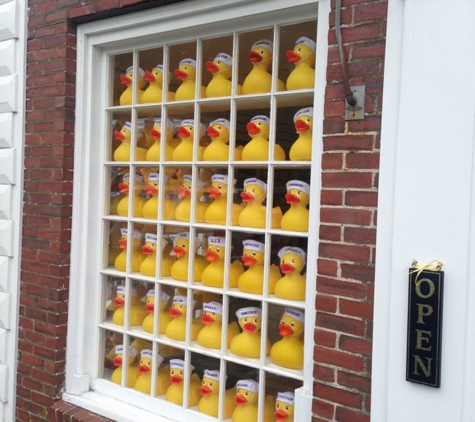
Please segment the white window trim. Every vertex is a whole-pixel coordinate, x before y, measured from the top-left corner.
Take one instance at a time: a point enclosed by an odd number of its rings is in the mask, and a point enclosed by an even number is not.
[[[139,39],[140,47],[156,44],[157,34],[192,26],[209,23],[209,13],[217,14],[224,13],[227,18],[231,9],[235,19],[282,8],[287,10],[286,15],[291,17],[295,6],[318,7],[318,26],[317,49],[320,53],[316,66],[317,76],[314,101],[314,124],[313,131],[315,139],[320,139],[323,131],[323,110],[328,41],[328,21],[330,5],[328,0],[295,0],[290,7],[288,0],[265,0],[257,2],[250,0],[226,0],[218,2],[214,0],[201,0],[167,6],[109,20],[90,23],[78,27],[77,87],[76,106],[74,182],[69,317],[66,369],[66,386],[63,400],[119,421],[135,421],[152,420],[149,412],[90,390],[91,382],[90,370],[96,344],[86,315],[96,316],[98,312],[94,307],[94,293],[87,282],[96,278],[97,266],[83,264],[94,258],[86,246],[93,235],[101,232],[100,219],[90,218],[98,204],[97,198],[89,197],[83,192],[93,192],[101,178],[102,164],[99,160],[102,153],[96,154],[93,149],[101,144],[88,143],[87,139],[101,139],[101,134],[94,134],[91,129],[96,126],[97,113],[91,113],[90,104],[96,104],[94,83],[102,78],[94,73],[101,60],[105,60],[101,50],[111,48],[117,50],[122,40],[128,40],[127,49],[131,48],[130,44]],[[296,391],[296,420],[303,421],[310,419],[313,393],[313,341],[308,341],[306,346],[303,387]],[[319,201],[312,200],[313,209],[309,232],[315,235],[315,240],[309,237],[308,256],[314,258],[314,267],[307,266],[307,297],[315,298],[316,290],[315,286],[319,216]],[[316,309],[313,305],[306,313],[305,337],[313,340]],[[321,169],[322,142],[314,142],[312,166]],[[321,176],[319,171],[312,171],[311,188],[318,198],[321,188]],[[181,414],[175,406],[170,417],[189,420],[191,413]],[[166,419],[153,414],[154,420],[161,421]],[[136,404],[140,406],[141,396],[137,394]],[[201,420],[199,415],[193,413],[193,420]],[[103,110],[106,104],[101,104],[98,109]],[[295,19],[301,19],[306,16],[298,15]],[[93,331],[98,324],[92,323]],[[256,15],[256,27],[259,21]],[[203,415],[203,420],[210,419]]]

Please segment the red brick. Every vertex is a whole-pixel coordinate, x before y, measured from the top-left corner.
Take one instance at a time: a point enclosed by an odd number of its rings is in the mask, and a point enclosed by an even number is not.
[[[379,19],[386,19],[387,15],[388,3],[386,0],[381,2],[373,2],[366,4],[361,4],[354,7],[354,22],[365,21]],[[383,55],[384,51],[383,52],[379,55]]]
[[[349,336],[342,334],[339,339],[339,348],[342,350],[365,355],[371,355],[372,346],[371,341],[364,339]]]
[[[362,281],[374,281],[374,275],[375,271],[374,266],[368,265],[357,265],[341,263],[341,278],[352,279]]]
[[[325,151],[342,151],[340,150],[349,151],[373,150],[374,138],[372,135],[342,135],[340,136],[326,136],[323,138],[324,148]]]
[[[367,172],[351,172],[326,172],[322,173],[322,182],[324,188],[353,188],[368,189],[373,187],[373,177],[371,173]]]
[[[319,231],[319,235],[321,240],[332,241],[340,241],[342,238],[342,230],[340,226],[334,225],[330,225],[322,224],[320,227]]]
[[[357,298],[362,299],[366,298],[366,285],[362,283],[351,281],[345,281],[340,279],[318,276],[317,281],[317,293],[333,294],[334,295],[352,298]]]
[[[385,52],[385,40],[378,40],[374,41],[354,44],[351,48],[351,55],[353,60],[358,59],[363,59],[371,57],[382,57]]]
[[[333,207],[331,208],[322,208],[320,213],[321,217],[321,221],[327,223],[336,223],[350,225],[358,225],[365,226],[370,225],[372,218],[372,212],[367,210],[359,209]]]
[[[329,330],[333,330],[350,334],[357,336],[365,336],[365,322],[359,319],[343,317],[343,316],[324,313],[320,312],[321,313],[317,313],[316,322],[318,327],[325,328]]]
[[[334,387],[315,382],[314,387],[314,395],[321,399],[328,400],[332,402],[355,408],[361,408],[362,402],[362,398],[360,394],[350,392]]]
[[[314,379],[324,382],[329,383],[334,383],[336,378],[335,375],[335,368],[332,368],[332,367],[315,364],[314,367],[313,376],[314,374]]]
[[[321,205],[333,206],[342,205],[343,205],[343,194],[342,190],[322,190],[321,193]]]
[[[347,191],[345,195],[345,205],[349,206],[370,207],[376,207],[378,200],[378,193],[374,191]]]
[[[334,332],[317,328],[314,331],[314,338],[315,344],[317,344],[321,346],[333,348],[336,344],[336,335]]]
[[[369,376],[362,376],[340,370],[337,374],[337,383],[340,385],[362,392],[371,393],[371,380]]]
[[[325,169],[341,169],[343,165],[343,154],[341,153],[326,153],[322,154],[322,168]]]
[[[345,104],[343,100],[338,100],[340,101],[326,101],[324,105],[324,116],[327,117],[344,116],[345,112]]]
[[[332,404],[322,401],[318,399],[314,398],[312,405],[312,410],[314,414],[321,416],[327,419],[332,419],[335,411],[335,406]]]
[[[338,265],[336,261],[330,260],[318,259],[317,263],[318,271],[319,274],[331,276],[337,276],[338,269]]]
[[[343,407],[337,407],[335,417],[338,422],[370,422],[370,415],[363,411],[354,410]]]
[[[333,259],[339,259],[347,261],[368,262],[370,257],[370,248],[366,246],[337,244],[321,243],[319,249],[319,253],[320,257],[328,258]]]
[[[371,228],[359,227],[344,227],[344,234],[343,238],[345,242],[360,244],[369,245],[375,245],[376,241],[376,229]]]
[[[378,169],[379,165],[379,153],[375,152],[368,153],[362,152],[364,153],[359,153],[347,154],[345,160],[347,168],[352,169]]]
[[[340,313],[351,316],[365,318],[372,318],[373,314],[373,304],[368,302],[356,301],[349,300],[347,299],[341,298],[339,302],[339,307]]]

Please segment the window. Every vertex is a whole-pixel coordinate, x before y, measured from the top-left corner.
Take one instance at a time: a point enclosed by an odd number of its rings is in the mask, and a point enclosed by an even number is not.
[[[314,1],[280,2],[241,2],[228,0],[183,3],[81,27],[78,34],[78,68],[74,211],[66,400],[120,420],[147,420],[140,412],[177,420],[230,420],[233,411],[241,412],[249,397],[257,397],[253,408],[259,421],[278,410],[283,418],[287,406],[294,403],[297,420],[309,420],[311,412],[315,286],[321,151],[320,143],[326,56],[327,4]],[[316,53],[315,77],[310,63]]]

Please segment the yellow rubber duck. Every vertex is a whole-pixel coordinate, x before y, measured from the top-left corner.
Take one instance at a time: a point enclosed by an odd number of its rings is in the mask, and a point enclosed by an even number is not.
[[[202,397],[198,404],[198,410],[199,412],[213,416],[217,418],[218,416],[219,400],[220,374],[220,370],[213,370],[205,369],[200,390]],[[223,413],[222,417],[226,419],[230,418],[236,406],[234,395],[236,390],[232,389],[229,389],[225,391]]]
[[[140,266],[144,258],[141,252],[141,247],[143,236],[144,235],[137,230],[134,230],[132,236],[132,272],[137,272],[140,270]],[[121,237],[119,240],[119,247],[123,250],[117,257],[114,262],[114,267],[119,271],[126,271],[127,259],[127,249],[128,229],[124,228],[121,228]]]
[[[281,228],[285,230],[303,232],[308,232],[309,216],[309,211],[307,207],[309,203],[310,186],[305,182],[298,180],[292,180],[286,183],[287,194],[285,195],[286,201],[290,205],[290,209],[283,214],[281,221]]]
[[[256,307],[248,307],[239,309],[236,313],[239,324],[244,331],[238,334],[231,339],[230,349],[233,354],[240,356],[250,358],[260,358],[261,336],[260,330],[261,326],[261,309]],[[266,340],[266,357],[268,354],[270,345],[268,340]]]
[[[245,79],[242,86],[242,94],[253,94],[270,92],[272,85],[272,76],[268,71],[272,64],[273,52],[273,41],[266,39],[262,39],[252,45],[249,57],[253,67],[252,69]],[[277,79],[277,91],[285,91],[286,89],[285,83],[279,79]]]
[[[141,248],[145,258],[140,265],[139,272],[144,275],[154,277],[156,273],[156,252],[158,239],[156,233],[145,233],[145,244]]]
[[[310,161],[312,153],[312,137],[313,115],[313,107],[307,107],[299,110],[294,116],[294,125],[298,136],[297,140],[293,143],[289,152],[289,157],[291,161]]]
[[[258,422],[258,396],[259,384],[253,380],[247,379],[245,380],[239,380],[236,385],[236,391],[235,402],[237,406],[233,412],[232,417],[232,422]],[[274,399],[270,395],[265,398],[264,405],[264,413],[263,422],[274,422]]]
[[[242,161],[267,161],[269,158],[269,145],[270,119],[264,115],[259,115],[252,118],[250,122],[246,126],[247,131],[251,139],[244,147],[242,151]],[[274,155],[273,153],[274,160],[281,161],[285,161],[285,153],[283,149],[280,145],[276,144],[274,146]]]
[[[285,392],[279,392],[276,399],[275,406],[275,420],[278,422],[294,422],[294,393],[289,391]]]
[[[280,259],[280,268],[284,276],[277,281],[274,290],[276,297],[289,300],[305,300],[306,284],[306,275],[301,273],[305,266],[306,262],[306,253],[301,248],[289,246],[286,246],[279,251],[278,255]]]
[[[207,128],[207,134],[211,139],[211,143],[204,148],[203,155],[203,161],[229,161],[229,148],[228,144],[230,136],[230,121],[224,118],[220,118],[211,122]],[[241,149],[236,148],[235,153],[235,160],[240,160],[242,151]]]
[[[238,222],[240,227],[265,228],[266,224],[266,207],[262,204],[266,198],[266,193],[267,185],[262,181],[256,178],[249,178],[244,181],[244,189],[241,193],[242,200],[247,204],[238,217]],[[282,213],[280,207],[273,207],[271,215],[271,228],[279,228],[281,223]]]
[[[244,292],[256,294],[263,294],[264,270],[265,244],[251,239],[243,241],[243,254],[241,258],[247,270],[242,273],[238,279],[237,287]],[[268,272],[269,281],[268,290],[269,294],[273,294],[277,280],[281,278],[279,270],[277,266],[271,265]]]
[[[150,289],[147,294],[147,298],[145,308],[148,313],[144,320],[142,324],[144,331],[149,333],[153,333],[154,327],[155,296],[155,289]],[[165,334],[167,325],[170,321],[170,315],[167,309],[166,309],[170,296],[163,291],[160,292],[159,307],[159,334]]]
[[[227,204],[229,180],[227,175],[219,174],[214,174],[211,178],[211,186],[207,189],[209,194],[209,198],[215,200],[207,207],[204,218],[207,224],[226,225],[227,209]],[[231,225],[238,225],[240,212],[245,208],[240,205],[232,202]]]
[[[141,299],[145,295],[137,293],[142,289],[138,285],[137,288],[133,287],[130,288],[130,294],[129,323],[130,326],[135,326],[142,325],[143,321],[147,315],[147,312]],[[124,326],[125,315],[126,291],[125,286],[118,286],[116,296],[114,299],[114,303],[117,308],[112,315],[112,322],[117,325]]]
[[[222,306],[219,302],[213,301],[203,303],[203,312],[201,316],[204,326],[200,331],[197,338],[198,343],[205,348],[214,349],[221,349],[222,325]],[[228,325],[226,347],[229,348],[232,338],[240,332],[236,322],[233,322]]]
[[[184,387],[184,379],[188,371],[193,371],[194,369],[193,365],[186,366],[184,360],[180,359],[170,359],[170,377],[171,383],[166,392],[166,400],[176,404],[183,405]],[[197,405],[201,397],[200,392],[201,380],[197,373],[193,373],[190,378],[189,385],[188,406],[193,406]]]
[[[295,369],[303,369],[304,345],[302,337],[304,329],[305,316],[302,310],[291,308],[285,308],[284,312],[279,325],[279,334],[284,337],[275,343],[270,350],[270,355],[271,359],[275,364],[286,368]]]
[[[152,370],[153,356],[153,351],[149,349],[145,349],[141,351],[140,362],[138,366],[139,375],[135,382],[134,388],[139,391],[147,394],[151,393]],[[155,394],[160,395],[165,394],[168,388],[171,384],[170,375],[170,368],[167,366],[160,368],[160,366],[163,362],[164,358],[158,354],[156,356],[158,373],[157,371],[156,381]]]
[[[131,145],[132,129],[131,122],[126,121],[122,127],[120,131],[114,131],[114,139],[121,142],[114,152],[113,157],[115,161],[122,161],[127,162],[131,160]],[[135,161],[142,161],[146,160],[147,150],[143,148],[137,146],[135,149]]]
[[[116,345],[115,348],[115,356],[113,360],[114,365],[117,367],[114,371],[111,376],[111,381],[117,384],[121,384],[122,382],[123,368],[124,360],[126,360],[127,368],[127,379],[126,386],[130,388],[134,387],[137,378],[139,374],[138,367],[134,363],[139,352],[134,348],[130,346],[128,348],[127,359],[124,359],[124,345]]]
[[[198,128],[195,128],[195,123],[193,119],[187,119],[182,121],[180,126],[178,129],[178,137],[182,140],[176,147],[173,152],[172,159],[174,161],[193,161],[193,147],[194,135],[195,129],[198,130],[198,139],[201,139],[204,134],[204,128],[201,123]],[[204,147],[198,145],[198,159],[201,160],[203,159],[203,155]]]
[[[143,217],[156,220],[158,218],[159,196],[159,180],[160,178],[159,173],[150,173],[148,176],[148,182],[144,187],[146,194],[151,195],[151,198],[144,203],[142,210]],[[160,205],[163,205],[163,219],[168,220],[173,220],[175,215],[176,204],[174,200],[163,196],[160,200]],[[168,177],[165,175],[165,186],[168,182]]]
[[[209,204],[200,200],[206,191],[206,184],[202,179],[198,178],[196,179],[197,189],[192,189],[192,175],[183,175],[183,184],[178,188],[179,192],[178,196],[184,199],[176,206],[175,213],[175,219],[184,222],[190,222],[191,214],[192,199],[194,200],[195,210],[195,221],[199,223],[205,222],[205,216]]]
[[[131,66],[127,69],[125,74],[120,75],[120,79],[121,83],[125,85],[126,88],[119,98],[119,103],[121,106],[128,105],[132,105],[134,87],[138,88],[137,89],[137,103],[141,103],[144,91],[142,90],[145,86],[144,72],[140,67],[137,76],[134,72],[134,68],[135,67]]]
[[[155,162],[160,161],[162,132],[162,120],[163,119],[159,118],[154,121],[153,129],[149,132],[154,141],[153,145],[148,149],[146,156],[146,160]],[[165,136],[162,137],[165,139],[165,160],[170,162],[173,158],[173,152],[176,146],[177,141],[173,137],[175,131],[175,127],[173,123],[170,119],[167,119],[166,126]]]
[[[172,249],[175,255],[179,259],[171,266],[171,277],[176,280],[181,281],[188,281],[188,272],[190,252],[190,240],[188,232],[184,232],[177,235],[174,240],[174,245]],[[200,281],[202,273],[208,264],[206,260],[195,254],[194,264],[193,281]],[[194,244],[195,253],[202,244],[196,236]]]
[[[159,64],[153,68],[151,72],[147,71],[145,72],[144,79],[149,82],[149,86],[146,88],[142,97],[142,103],[158,103],[162,102],[163,92],[163,75],[164,69],[163,65]],[[167,92],[167,100],[172,102],[175,98],[175,94],[171,92]],[[170,80],[170,74],[168,80]]]
[[[175,75],[181,82],[175,94],[175,100],[178,101],[191,100],[195,99],[196,91],[196,61],[190,58],[186,58],[180,61],[178,69],[174,71]],[[200,98],[206,98],[206,88],[202,86],[200,88]]]
[[[314,70],[316,56],[315,52],[316,46],[315,42],[307,37],[301,36],[296,42],[293,50],[289,50],[285,53],[289,62],[294,64],[296,66],[289,75],[286,82],[286,86],[287,90],[310,89],[314,89],[315,75],[315,68]]]
[[[132,216],[142,218],[143,216],[143,208],[147,200],[141,196],[143,189],[143,175],[136,173],[134,178],[133,191],[133,206],[134,212]],[[122,183],[121,181],[118,186],[123,197],[119,202],[117,206],[117,212],[119,216],[127,217],[129,212],[130,179],[130,175],[131,174],[127,173],[123,175]]]
[[[225,268],[225,237],[220,237],[210,236],[208,239],[208,247],[205,253],[206,260],[211,263],[203,270],[201,277],[201,282],[205,285],[211,287],[217,287],[222,288],[224,284],[225,274],[224,272]],[[245,271],[240,261],[237,260],[230,264],[229,270],[230,276],[228,278],[229,288],[233,288],[237,287],[239,276]]]
[[[170,313],[171,319],[166,328],[165,334],[171,339],[175,340],[184,341],[186,337],[187,300],[186,296],[178,295],[174,295],[172,306],[170,309]],[[200,318],[194,318],[191,325],[191,336],[193,341],[197,339],[199,331],[202,329],[203,325]]]
[[[213,76],[206,88],[206,98],[215,97],[230,96],[232,91],[232,82],[230,79],[232,76],[232,65],[233,57],[225,53],[219,53],[213,61],[209,61],[206,63],[207,69]],[[237,93],[241,95],[242,88],[239,84],[237,88]]]

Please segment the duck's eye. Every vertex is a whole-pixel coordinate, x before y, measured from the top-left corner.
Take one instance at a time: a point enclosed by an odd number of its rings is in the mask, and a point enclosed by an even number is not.
[[[211,246],[207,248],[209,249],[207,250],[212,250]]]
[[[281,323],[281,324],[285,324],[286,323],[284,318],[283,320],[282,318]]]
[[[256,256],[257,254],[256,250],[255,252],[254,250],[252,253],[253,256]]]
[[[255,193],[255,189],[252,189],[251,192],[252,193],[254,194]]]
[[[218,189],[221,190],[222,189],[222,185],[218,185]]]
[[[300,195],[301,193],[300,189],[297,193],[297,195]]]
[[[291,324],[290,324],[292,327],[295,326],[295,322],[291,322]]]
[[[215,312],[212,312],[212,316],[216,315],[215,314]]]
[[[217,62],[217,66],[218,65],[222,62],[218,60]]]
[[[245,396],[248,396],[249,394],[250,393],[246,391],[245,394]]]
[[[182,243],[182,247],[185,248],[186,247],[186,243]]]
[[[291,262],[293,265],[295,263],[295,259],[292,259]]]
[[[210,381],[209,386],[212,387],[213,385],[212,381],[211,383]]]
[[[217,247],[216,252],[220,252],[220,248],[218,248]]]
[[[247,254],[248,256],[248,252],[246,251],[244,251],[243,254],[244,255],[246,256]]]
[[[147,364],[149,366],[151,366],[151,362],[152,363],[150,360]]]
[[[248,320],[247,316],[244,320],[244,322],[247,322]]]
[[[260,50],[260,53],[261,55],[264,54],[264,50]]]
[[[258,319],[256,317],[254,320],[255,325],[256,324],[258,323]]]
[[[180,371],[180,375],[183,375],[183,371]]]
[[[286,406],[285,409],[287,412],[289,410],[289,406]]]
[[[310,117],[305,120],[309,123],[311,122],[311,118]]]

